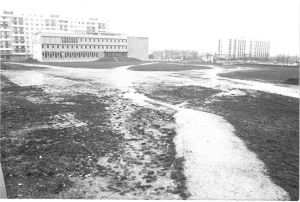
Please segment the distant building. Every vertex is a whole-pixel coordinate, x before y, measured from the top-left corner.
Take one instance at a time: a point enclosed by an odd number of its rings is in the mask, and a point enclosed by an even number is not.
[[[32,57],[33,51],[33,35],[40,32],[64,32],[68,33],[73,32],[98,33],[106,32],[108,27],[107,23],[96,18],[87,18],[89,19],[63,17],[58,15],[51,15],[47,16],[41,15],[21,14],[17,14],[12,11],[2,11],[0,14],[0,49],[1,59],[8,60],[20,60],[25,59],[28,57]]]
[[[231,59],[265,59],[269,58],[270,48],[270,42],[268,41],[254,40],[250,39],[238,38],[227,38],[223,39],[219,39],[218,44],[217,56],[218,58]]]
[[[148,53],[149,55],[148,46],[148,38],[146,37],[128,37],[128,57],[136,58],[142,60],[148,60]]]
[[[196,59],[198,55],[198,53],[197,51],[181,50],[165,50],[161,51],[153,51],[153,57],[154,59],[171,60],[175,60],[192,59]]]

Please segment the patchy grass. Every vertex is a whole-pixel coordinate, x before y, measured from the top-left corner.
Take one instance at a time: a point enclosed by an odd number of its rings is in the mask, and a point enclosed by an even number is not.
[[[253,93],[249,93],[245,96],[236,96],[218,97],[216,101],[203,103],[209,96],[217,93],[217,90],[195,86],[184,86],[180,87],[160,86],[148,96],[167,102],[171,102],[176,104],[185,100],[188,101],[188,106],[214,113],[223,117],[234,126],[236,135],[243,140],[249,149],[258,155],[258,158],[262,160],[266,166],[269,175],[274,182],[286,190],[290,195],[292,200],[298,200],[299,196],[299,99],[287,97],[279,95],[262,92]]]
[[[278,83],[285,83],[288,79],[293,78],[297,78],[295,79],[299,80],[299,68],[295,67],[290,67],[270,66],[250,66],[256,69],[251,70],[241,71],[237,71],[223,74],[219,74],[219,76],[232,78],[235,79],[255,80],[259,80],[267,82]]]
[[[178,71],[191,70],[204,69],[208,69],[209,67],[193,65],[189,64],[174,64],[160,63],[157,63],[153,64],[139,66],[138,65],[136,66],[128,68],[131,70],[138,71]]]
[[[1,70],[12,70],[16,71],[23,70],[21,71],[26,70],[37,70],[48,69],[44,67],[29,66],[25,66],[21,64],[13,64],[5,63],[1,63]]]
[[[100,175],[102,171],[98,169],[97,164],[98,158],[118,149],[123,137],[121,134],[117,134],[110,129],[109,114],[105,108],[108,97],[99,98],[90,94],[73,95],[63,97],[62,103],[54,103],[48,102],[44,104],[35,104],[26,100],[23,96],[32,95],[47,99],[47,95],[44,94],[42,90],[36,87],[21,87],[14,84],[2,76],[1,79],[1,145],[1,162],[7,189],[8,198],[57,198],[58,194],[72,186],[71,177],[80,177],[84,178],[87,175]],[[75,118],[87,124],[87,126],[58,128],[46,127],[52,120],[53,115],[70,112],[75,113]],[[64,104],[64,102],[70,102],[75,103],[72,105]]]
[[[179,104],[185,102],[194,102],[200,105],[204,104],[207,98],[221,91],[217,90],[199,86],[177,86],[177,87],[165,85],[158,85],[156,90],[152,92],[147,91],[150,89],[144,89],[140,87],[139,91],[143,93],[147,96],[153,99],[170,102],[170,103],[175,104]]]
[[[260,92],[257,97],[250,96],[250,95],[234,97],[223,97],[220,101],[211,103],[208,107],[213,112],[222,116],[234,126],[236,130],[236,135],[242,139],[250,150],[254,151],[265,164],[269,174],[272,180],[287,191],[290,195],[292,200],[299,200],[299,99],[286,97],[279,95]]]
[[[97,62],[45,62],[41,64],[56,66],[68,67],[75,68],[82,68],[99,69],[105,69],[118,67],[122,66],[135,65],[141,64],[144,62],[99,62],[95,61]]]

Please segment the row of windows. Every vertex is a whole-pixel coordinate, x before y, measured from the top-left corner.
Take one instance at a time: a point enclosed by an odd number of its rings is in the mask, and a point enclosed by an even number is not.
[[[74,37],[62,37],[62,43],[72,43],[85,42],[89,42],[93,43],[98,42],[107,42],[122,43],[126,43],[127,41],[127,39],[115,39],[99,38],[90,38]]]
[[[118,50],[127,49],[127,46],[125,45],[68,45],[52,44],[53,45],[46,44],[42,44],[42,48],[60,48],[65,49],[63,48],[79,49],[79,48],[82,49],[114,49]]]
[[[97,56],[102,53],[97,52],[42,52],[43,59],[44,58],[62,58],[60,59],[67,58],[82,58],[99,57]]]

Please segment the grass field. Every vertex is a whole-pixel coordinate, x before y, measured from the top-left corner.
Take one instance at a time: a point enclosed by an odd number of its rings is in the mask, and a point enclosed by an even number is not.
[[[286,81],[287,80],[291,78],[295,78],[299,80],[299,68],[295,67],[290,67],[270,66],[250,66],[254,68],[254,70],[240,71],[230,72],[232,73],[219,74],[219,76],[233,78],[237,79],[256,80],[275,83],[285,83]]]
[[[136,66],[129,68],[130,70],[139,71],[181,71],[188,70],[203,69],[207,69],[208,67],[203,66],[199,66],[187,64],[170,64],[160,63],[156,63],[154,64],[144,65],[140,66]]]

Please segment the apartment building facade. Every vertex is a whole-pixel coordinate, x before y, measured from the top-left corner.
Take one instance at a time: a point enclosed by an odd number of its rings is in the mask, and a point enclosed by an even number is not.
[[[239,38],[222,38],[224,39],[219,39],[218,44],[217,56],[218,58],[231,59],[259,59],[257,60],[264,59],[268,59],[270,55],[270,42],[268,41],[258,40]]]
[[[11,60],[26,59],[26,57],[33,57],[33,36],[40,32],[47,32],[70,33],[79,32],[92,34],[95,33],[102,33],[107,31],[108,27],[108,23],[97,18],[90,18],[86,19],[80,18],[73,18],[65,17],[57,15],[50,15],[46,16],[42,15],[24,14],[17,14],[12,11],[3,11],[0,14],[0,49],[1,59],[7,60]]]
[[[14,15],[12,11],[2,11],[4,12],[0,14],[0,51],[1,59],[4,60],[10,60],[8,59],[18,60],[23,59],[26,55],[25,29],[25,25],[23,16],[21,15]]]

